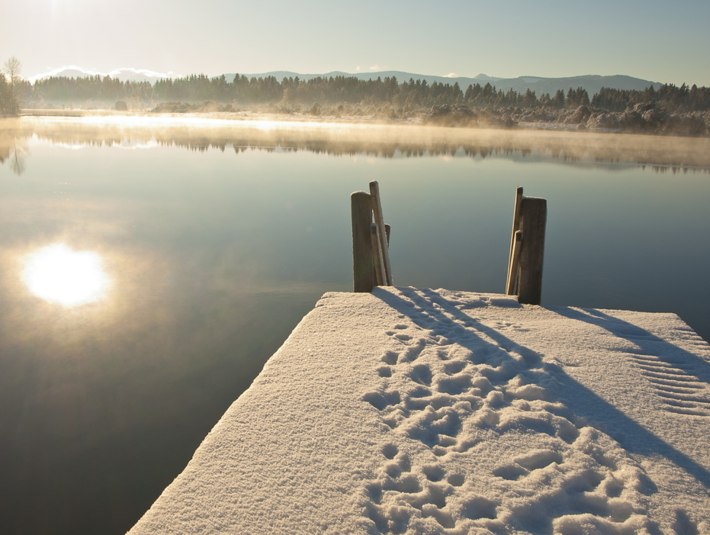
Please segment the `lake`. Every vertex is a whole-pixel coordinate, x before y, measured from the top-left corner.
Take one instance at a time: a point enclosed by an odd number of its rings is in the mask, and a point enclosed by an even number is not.
[[[710,252],[707,246],[710,155],[710,140],[603,134],[482,130],[248,120],[236,123],[218,118],[89,117],[0,120],[0,430],[0,501],[0,533],[125,532],[187,463],[200,441],[323,292],[352,288],[349,194],[379,180],[386,220],[392,226],[391,259],[395,284],[501,293],[504,287],[515,186],[523,186],[527,195],[549,199],[542,304],[676,312],[706,339],[710,339]]]

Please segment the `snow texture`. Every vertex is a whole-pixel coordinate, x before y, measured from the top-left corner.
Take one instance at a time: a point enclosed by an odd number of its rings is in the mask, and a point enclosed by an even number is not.
[[[710,533],[710,346],[674,314],[528,306],[506,296],[408,288],[378,288],[371,294],[327,293],[301,322],[251,386],[224,414],[187,466],[134,527],[131,533],[380,533],[609,534]]]

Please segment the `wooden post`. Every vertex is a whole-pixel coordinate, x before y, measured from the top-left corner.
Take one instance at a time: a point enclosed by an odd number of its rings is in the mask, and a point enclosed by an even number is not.
[[[373,275],[377,285],[384,285],[382,272],[384,268],[382,262],[381,248],[379,245],[379,232],[375,233],[371,230],[371,236],[373,240],[378,240],[372,242],[373,254]],[[391,226],[387,224],[385,225],[387,241],[387,246],[389,246],[390,240]],[[371,229],[375,229],[378,227],[373,223]]]
[[[382,243],[379,233],[379,227],[374,223],[372,223],[370,229],[371,246],[373,253],[373,271],[375,275],[375,281],[377,286],[381,286],[386,285],[386,271],[384,263]]]
[[[512,226],[511,239],[507,272],[506,287],[506,294],[511,295],[516,294],[515,290],[517,283],[518,268],[514,252],[516,240],[516,233],[520,228],[520,214],[523,196],[523,187],[517,187],[515,196],[514,211]]]
[[[388,250],[388,245],[386,242],[386,233],[378,182],[373,180],[369,184],[372,201],[372,208],[374,215],[374,221],[378,228],[378,233],[382,250],[382,257],[385,270],[385,276],[384,285],[393,285],[391,269]]]
[[[353,279],[355,292],[370,292],[375,285],[375,281],[373,269],[373,253],[370,230],[372,222],[372,200],[370,194],[363,192],[356,192],[351,194],[352,235],[353,241]]]
[[[509,295],[517,295],[520,269],[520,253],[522,245],[522,232],[517,229],[513,235],[513,247],[511,257],[509,261],[508,282],[506,293]]]
[[[518,283],[518,299],[520,303],[533,304],[540,304],[541,298],[543,266],[545,232],[547,208],[545,199],[525,197],[522,199],[520,212],[521,222],[522,244],[520,251],[520,273]]]

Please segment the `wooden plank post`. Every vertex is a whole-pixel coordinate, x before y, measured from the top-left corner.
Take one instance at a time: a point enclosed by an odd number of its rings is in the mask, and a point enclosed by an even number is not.
[[[383,264],[384,264],[385,276],[383,284],[391,286],[393,282],[390,262],[388,250],[387,235],[384,220],[378,182],[373,180],[369,184],[372,201],[372,208],[374,215],[374,221],[378,228],[379,242],[381,244]]]
[[[513,247],[511,257],[509,261],[508,282],[506,294],[510,295],[517,295],[520,272],[520,254],[522,246],[522,231],[517,229],[513,235]]]
[[[384,268],[382,252],[380,244],[379,233],[377,229],[377,225],[373,223],[371,226],[371,232],[373,255],[373,262],[374,279],[377,285],[384,285]],[[387,241],[387,246],[389,246],[390,240],[391,226],[387,224],[385,225]]]
[[[371,236],[372,214],[372,200],[370,194],[363,192],[356,192],[351,194],[351,205],[353,252],[353,284],[355,292],[371,292],[376,283],[373,268],[374,263]]]
[[[521,244],[519,261],[520,269],[518,284],[518,299],[520,303],[533,304],[540,304],[541,300],[544,248],[547,207],[546,199],[523,197],[521,204]]]
[[[379,233],[379,227],[374,223],[372,223],[370,229],[371,246],[373,253],[373,269],[376,285],[379,286],[386,285],[386,272],[384,262],[382,243]]]
[[[513,296],[516,292],[518,273],[518,259],[515,254],[516,240],[516,234],[520,228],[520,222],[521,208],[523,196],[523,187],[517,187],[515,195],[514,210],[512,226],[511,239],[508,264],[505,293]],[[517,245],[519,254],[520,245],[519,235]]]

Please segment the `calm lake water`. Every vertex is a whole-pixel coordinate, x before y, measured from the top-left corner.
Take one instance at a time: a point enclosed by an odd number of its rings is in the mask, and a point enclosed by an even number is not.
[[[568,305],[676,312],[706,339],[710,339],[710,252],[707,246],[710,141],[633,136],[452,130],[403,127],[299,125],[261,122],[229,123],[182,119],[94,119],[11,120],[0,124],[0,343],[0,533],[121,533],[130,527],[185,465],[202,439],[324,291],[351,289],[350,193],[379,179],[386,219],[392,226],[391,255],[395,284],[491,292],[503,290],[515,186],[523,185],[526,194],[549,199],[542,305]]]

